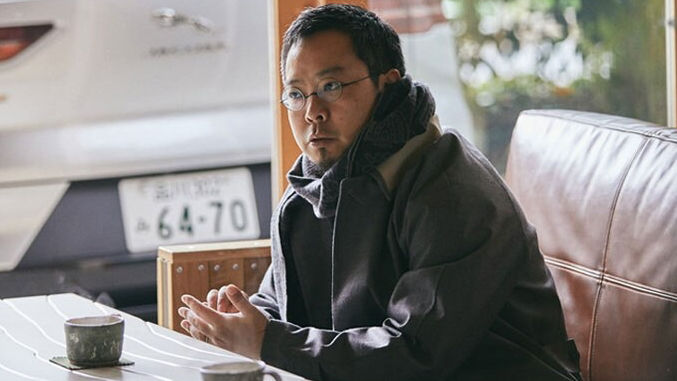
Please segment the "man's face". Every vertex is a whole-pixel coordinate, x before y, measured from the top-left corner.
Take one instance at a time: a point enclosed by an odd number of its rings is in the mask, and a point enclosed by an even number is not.
[[[314,95],[306,99],[304,107],[298,111],[288,110],[288,116],[296,142],[306,156],[325,170],[336,162],[351,144],[364,124],[368,121],[379,90],[369,78],[342,88],[342,94],[336,101],[328,102]],[[295,87],[307,95],[317,90],[319,86],[331,79],[344,83],[353,81],[369,75],[367,65],[355,55],[350,38],[346,34],[336,31],[324,31],[302,39],[291,47],[286,60],[285,73],[285,87]]]

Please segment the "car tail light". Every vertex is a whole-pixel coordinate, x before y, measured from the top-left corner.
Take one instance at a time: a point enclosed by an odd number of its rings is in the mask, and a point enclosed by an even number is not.
[[[0,27],[0,62],[3,62],[15,57],[46,34],[53,28],[53,24],[41,24],[37,25],[33,25],[6,27]]]

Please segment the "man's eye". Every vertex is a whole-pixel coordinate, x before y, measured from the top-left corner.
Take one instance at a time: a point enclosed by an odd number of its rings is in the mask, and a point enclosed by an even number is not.
[[[287,98],[292,99],[298,99],[303,98],[303,95],[300,90],[292,89],[294,90],[289,90],[287,93]]]
[[[322,88],[324,92],[327,92],[339,90],[341,87],[341,83],[337,81],[332,81],[323,85],[323,88]]]

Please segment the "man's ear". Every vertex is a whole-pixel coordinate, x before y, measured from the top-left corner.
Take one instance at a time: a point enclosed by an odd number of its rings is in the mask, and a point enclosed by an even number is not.
[[[385,85],[394,83],[398,81],[402,78],[400,73],[398,69],[393,68],[388,71],[384,73],[379,76],[379,91],[382,91]]]

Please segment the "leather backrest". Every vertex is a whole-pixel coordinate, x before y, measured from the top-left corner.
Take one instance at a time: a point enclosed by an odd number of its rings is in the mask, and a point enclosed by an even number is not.
[[[599,114],[560,110],[531,110],[521,114],[514,129],[506,172],[506,180],[523,208],[530,223],[536,227],[541,250],[552,273],[563,306],[568,334],[574,338],[581,355],[581,367],[584,379],[591,381],[654,380],[677,380],[677,130],[631,119]]]

